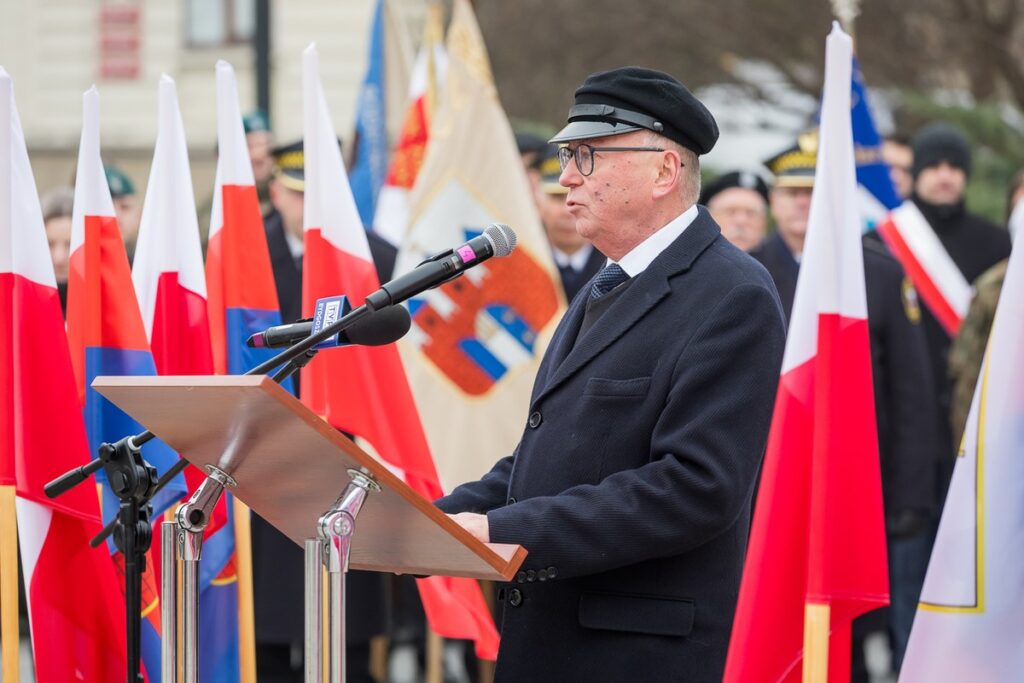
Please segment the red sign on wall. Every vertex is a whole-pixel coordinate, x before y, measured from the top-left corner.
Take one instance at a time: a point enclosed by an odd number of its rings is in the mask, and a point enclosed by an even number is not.
[[[101,79],[135,79],[140,76],[141,30],[141,9],[137,2],[122,2],[102,2],[100,6],[99,21],[100,26],[99,35],[100,75]]]

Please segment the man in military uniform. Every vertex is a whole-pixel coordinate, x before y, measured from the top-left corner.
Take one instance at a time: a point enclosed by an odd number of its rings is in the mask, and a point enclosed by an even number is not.
[[[864,239],[863,256],[878,437],[889,554],[891,602],[889,628],[897,669],[902,659],[930,555],[931,524],[937,512],[934,487],[936,438],[934,386],[928,364],[928,355],[917,294],[898,263],[876,239]],[[791,313],[808,221],[817,150],[816,132],[801,135],[798,144],[765,162],[776,178],[770,193],[770,209],[778,230],[750,254],[765,266],[776,283],[788,322]]]
[[[767,217],[768,189],[767,185],[761,177],[751,171],[733,171],[721,175],[702,189],[699,203],[707,207],[709,212],[722,229],[723,236],[740,249],[748,252],[758,246],[765,238],[768,221]]]
[[[258,677],[260,681],[300,681],[303,664],[304,610],[304,561],[303,550],[265,521],[254,514],[252,525],[254,572],[254,592]],[[269,192],[274,209],[263,218],[282,318],[285,323],[301,318],[302,296],[303,217],[304,197],[304,158],[302,141],[276,148],[273,152],[275,164]],[[346,628],[348,681],[369,682],[369,642],[372,637],[384,632],[386,615],[383,577],[379,574],[351,571],[348,575]],[[396,257],[396,248],[372,233],[368,233],[371,252],[381,283],[391,278]],[[292,378],[299,393],[298,374]]]
[[[566,206],[565,198],[568,190],[558,182],[561,172],[557,146],[548,145],[532,165],[537,174],[537,181],[533,186],[535,200],[546,236],[559,272],[560,278],[567,301],[571,301],[585,284],[605,265],[607,258],[576,231],[575,219]]]

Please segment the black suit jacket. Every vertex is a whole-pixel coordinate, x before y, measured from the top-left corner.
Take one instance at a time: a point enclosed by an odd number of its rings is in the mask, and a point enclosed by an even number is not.
[[[304,567],[303,550],[258,515],[253,515],[252,527],[254,570],[254,600],[257,643],[286,644],[299,644],[303,643]],[[350,644],[365,644],[373,636],[383,632],[385,627],[384,588],[382,575],[365,572],[352,572],[348,574],[346,619],[347,637]],[[286,241],[281,217],[275,210],[263,218],[283,323],[301,319],[302,281],[301,261],[294,259]],[[390,279],[396,258],[396,249],[378,236],[368,233],[372,256],[381,282]],[[298,374],[292,377],[298,392]]]
[[[720,236],[718,227],[702,207],[696,220],[633,281],[586,334],[576,340],[588,298],[579,295],[559,325],[539,369],[530,403],[530,416],[517,449],[480,480],[460,487],[437,503],[445,512],[487,512],[492,542],[520,542],[530,552],[516,581],[506,586],[497,678],[504,681],[719,681],[722,675],[749,529],[751,493],[766,443],[784,345],[784,321],[774,286],[763,268]]]
[[[920,304],[901,267],[878,240],[865,237],[863,256],[877,426],[886,514],[891,528],[895,530],[903,513],[914,511],[928,515],[936,513],[941,503],[936,497],[935,457],[940,448],[935,385],[932,379]],[[787,320],[791,317],[799,265],[779,235],[775,234],[750,253],[768,269],[777,286]]]

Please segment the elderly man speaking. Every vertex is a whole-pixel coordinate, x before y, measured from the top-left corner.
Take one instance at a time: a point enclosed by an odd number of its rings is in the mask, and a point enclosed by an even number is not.
[[[762,266],[721,237],[718,225],[696,203],[701,188],[698,156],[712,149],[719,132],[711,113],[679,81],[659,71],[630,67],[591,75],[577,91],[566,127],[551,141],[560,145],[561,178],[577,231],[610,259],[575,299],[556,331],[538,372],[520,444],[479,481],[460,486],[436,504],[482,541],[523,544],[530,552],[520,573],[499,592],[504,603],[498,681],[718,681],[722,675],[747,540],[753,488],[767,438],[784,343],[784,320],[774,285]]]

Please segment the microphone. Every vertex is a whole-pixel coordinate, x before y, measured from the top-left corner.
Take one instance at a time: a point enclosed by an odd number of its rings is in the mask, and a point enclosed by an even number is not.
[[[459,276],[466,270],[493,256],[505,257],[509,255],[516,247],[516,236],[513,230],[504,224],[492,224],[485,229],[483,234],[454,249],[443,253],[421,264],[409,272],[388,282],[366,297],[365,304],[370,310],[378,310],[404,301],[428,289],[436,287]]]
[[[390,306],[374,311],[339,334],[338,345],[351,344],[369,346],[385,345],[398,340],[408,332],[411,326],[411,320],[408,310],[401,306]],[[310,336],[313,331],[314,319],[310,318],[293,323],[271,327],[249,337],[246,343],[249,348],[270,348],[287,347]]]

